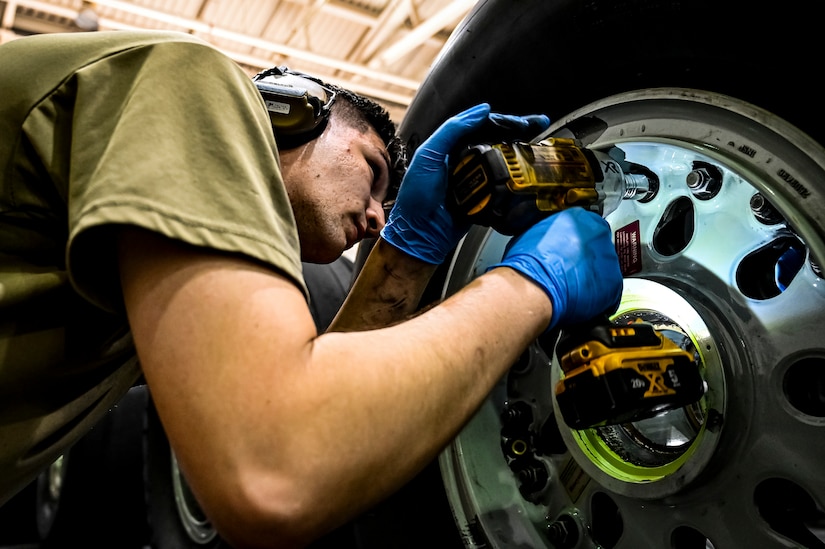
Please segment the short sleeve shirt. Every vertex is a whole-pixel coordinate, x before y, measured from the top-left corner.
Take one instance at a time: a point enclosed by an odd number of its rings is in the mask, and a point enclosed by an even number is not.
[[[240,67],[206,43],[182,33],[115,31],[26,37],[0,46],[0,299],[0,504],[83,434],[127,391],[140,375],[122,306],[113,235],[119,226],[138,226],[191,245],[242,255],[270,267],[292,279],[304,292],[297,230],[278,167],[277,152],[268,115],[256,87]]]

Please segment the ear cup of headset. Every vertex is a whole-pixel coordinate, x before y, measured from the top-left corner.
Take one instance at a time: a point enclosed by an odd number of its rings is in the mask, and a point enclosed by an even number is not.
[[[289,71],[280,67],[267,70],[255,76],[253,80],[264,100],[277,138],[284,138],[283,141],[294,141],[298,137],[303,143],[315,137],[322,132],[329,116],[329,109],[336,94],[310,77]]]

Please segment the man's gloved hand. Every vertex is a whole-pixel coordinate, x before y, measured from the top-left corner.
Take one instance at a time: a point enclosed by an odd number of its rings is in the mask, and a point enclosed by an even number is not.
[[[596,214],[580,208],[571,208],[544,219],[510,242],[500,263],[489,268],[504,266],[517,270],[540,286],[550,298],[553,306],[553,315],[548,330],[559,324],[573,324],[585,322],[601,314],[614,312],[619,303],[623,284],[623,279],[609,226],[605,220]]]
[[[418,148],[404,177],[395,204],[381,233],[384,240],[408,254],[431,264],[441,264],[469,229],[470,224],[457,223],[446,209],[445,204],[448,172],[447,155],[463,139],[472,137],[473,132],[498,128],[510,138],[520,134],[520,139],[531,139],[549,127],[549,119],[543,115],[517,116],[491,113],[489,104],[479,104],[447,120]]]

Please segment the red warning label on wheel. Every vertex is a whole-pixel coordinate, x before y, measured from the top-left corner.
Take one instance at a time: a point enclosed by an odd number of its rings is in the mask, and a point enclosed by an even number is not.
[[[637,220],[629,224],[616,230],[615,233],[615,245],[620,264],[621,269],[623,276],[628,276],[642,271],[641,249],[640,224]]]

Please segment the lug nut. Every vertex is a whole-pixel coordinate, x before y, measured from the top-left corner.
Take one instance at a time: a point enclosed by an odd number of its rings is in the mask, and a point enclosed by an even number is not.
[[[686,177],[686,182],[689,188],[695,190],[700,188],[707,183],[710,177],[706,170],[702,169],[697,170],[692,170]]]
[[[575,520],[570,516],[565,514],[561,516],[555,521],[547,526],[547,535],[552,544],[559,549],[570,549],[576,546],[579,540],[579,535]]]
[[[769,203],[761,193],[755,193],[750,200],[750,205],[752,212],[758,221],[766,225],[773,225],[783,221],[783,217],[770,202]]]
[[[521,466],[517,471],[516,475],[519,482],[522,495],[527,496],[539,492],[546,486],[549,479],[549,474],[544,464],[536,460]]]
[[[533,420],[533,414],[530,405],[522,401],[515,401],[504,408],[501,413],[501,420],[504,427],[509,428],[520,428],[527,429]]]
[[[686,175],[686,184],[696,198],[702,200],[707,200],[716,196],[721,188],[722,178],[722,174],[719,169],[709,164],[700,165],[694,164],[694,169]]]

